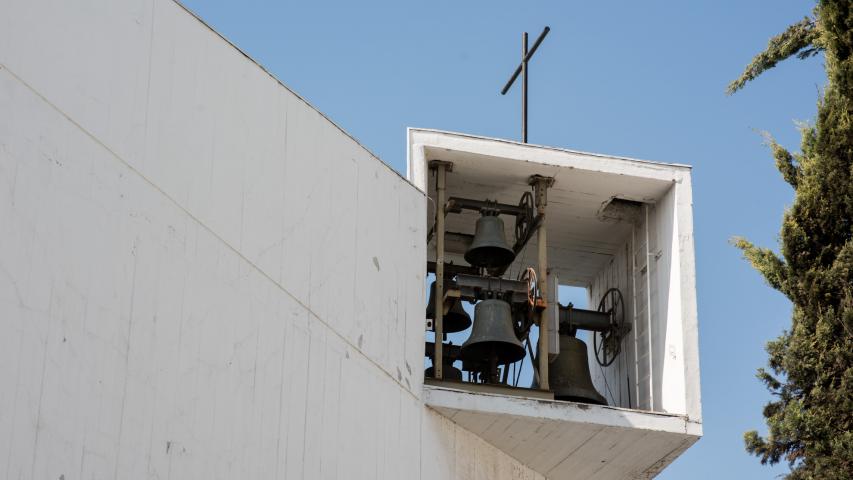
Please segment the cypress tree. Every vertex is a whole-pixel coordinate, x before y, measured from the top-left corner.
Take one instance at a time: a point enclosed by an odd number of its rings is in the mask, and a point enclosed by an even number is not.
[[[827,83],[819,99],[816,119],[813,124],[801,126],[800,153],[792,153],[769,138],[772,154],[784,180],[792,186],[795,194],[793,204],[785,213],[781,229],[781,255],[737,237],[734,242],[754,268],[761,273],[769,285],[783,293],[793,304],[791,328],[766,345],[769,369],[759,369],[758,376],[774,397],[762,410],[769,433],[764,438],[755,431],[744,433],[746,450],[759,458],[763,465],[786,461],[791,469],[787,479],[853,479],[853,3],[849,0],[820,0],[811,14],[770,40],[767,49],[755,57],[740,77],[729,85],[728,94],[734,93],[763,72],[789,57],[804,58],[824,53]]]

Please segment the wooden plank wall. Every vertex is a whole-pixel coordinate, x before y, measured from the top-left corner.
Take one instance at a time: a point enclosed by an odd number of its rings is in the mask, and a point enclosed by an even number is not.
[[[654,254],[658,240],[655,206],[650,204],[648,208],[648,245],[645,212],[623,243],[618,252],[598,274],[589,288],[590,298],[590,308],[597,308],[602,297],[609,288],[617,288],[622,292],[625,308],[625,318],[632,323],[632,329],[623,341],[621,354],[610,367],[601,367],[593,357],[593,341],[591,333],[587,344],[590,354],[590,369],[594,384],[610,405],[647,410],[657,410],[653,405],[652,382],[659,383],[659,379],[654,379],[652,367],[655,353],[650,347],[650,335],[656,335],[655,319],[659,308],[657,285],[657,262]],[[648,310],[651,304],[651,319]]]

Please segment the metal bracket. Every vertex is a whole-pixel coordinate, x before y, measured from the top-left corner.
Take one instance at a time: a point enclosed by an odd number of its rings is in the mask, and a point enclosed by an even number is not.
[[[533,174],[528,179],[528,184],[532,186],[545,182],[545,187],[549,188],[553,186],[555,182],[555,178],[536,174]]]
[[[555,177],[548,177],[536,174],[537,175],[531,175],[528,179],[528,184],[534,187],[535,203],[538,208],[543,208],[547,201],[547,190],[553,186],[555,182]]]
[[[449,213],[460,213],[464,210],[484,211],[482,210],[492,211],[501,214],[512,215],[516,216],[526,214],[523,208],[517,205],[502,204],[495,201],[484,200],[478,200],[456,197],[450,197],[446,204],[445,210]]]
[[[428,165],[431,170],[437,169],[440,166],[444,166],[446,172],[453,172],[453,163],[448,161],[436,160],[428,160]]]
[[[462,298],[471,299],[484,299],[488,297],[483,292],[489,292],[502,294],[504,300],[514,303],[527,302],[527,293],[528,287],[526,282],[522,281],[504,279],[497,277],[459,274],[456,278],[456,284]]]

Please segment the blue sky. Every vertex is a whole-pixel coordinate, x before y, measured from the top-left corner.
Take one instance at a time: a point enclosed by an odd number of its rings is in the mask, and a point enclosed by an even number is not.
[[[781,179],[758,132],[768,130],[785,146],[796,149],[800,143],[796,122],[813,120],[820,88],[825,82],[821,57],[785,62],[730,98],[724,95],[725,87],[773,35],[810,13],[813,3],[782,0],[601,2],[576,1],[290,2],[266,0],[187,0],[183,3],[393,167],[405,174],[405,127],[429,127],[517,140],[520,128],[518,88],[503,98],[498,92],[518,62],[521,31],[531,32],[531,42],[546,24],[553,29],[531,64],[529,142],[693,166],[695,233],[705,436],[661,475],[660,479],[774,478],[787,469],[764,467],[743,451],[742,432],[753,428],[764,429],[760,409],[770,396],[754,376],[755,369],[765,364],[763,345],[789,324],[790,304],[766,285],[728,242],[733,235],[742,235],[762,245],[776,248],[781,215],[792,200],[792,191]]]

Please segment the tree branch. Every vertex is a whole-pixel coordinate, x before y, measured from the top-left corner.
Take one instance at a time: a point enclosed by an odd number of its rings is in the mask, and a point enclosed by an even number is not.
[[[796,54],[801,59],[815,55],[824,49],[820,45],[815,45],[818,35],[814,19],[807,17],[801,21],[788,27],[784,32],[770,39],[767,48],[761,53],[754,57],[752,61],[746,68],[739,78],[729,84],[727,88],[727,94],[731,94],[744,87],[746,83],[754,79],[765,71],[773,67],[778,63]]]

